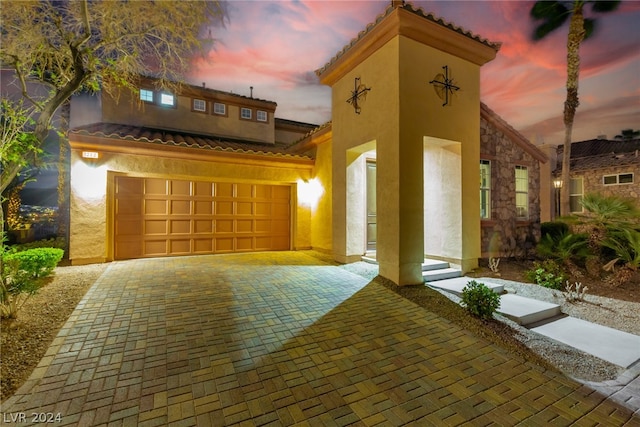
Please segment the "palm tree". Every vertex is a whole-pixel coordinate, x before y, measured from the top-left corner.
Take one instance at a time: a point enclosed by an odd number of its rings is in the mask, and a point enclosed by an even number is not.
[[[567,95],[564,105],[563,117],[565,128],[565,134],[562,167],[562,180],[560,214],[564,216],[570,213],[569,183],[570,179],[570,161],[573,123],[576,111],[579,104],[578,93],[580,58],[579,50],[581,43],[591,35],[595,27],[594,19],[584,18],[584,8],[588,3],[591,7],[591,11],[604,13],[615,10],[621,1],[602,1],[574,0],[572,1],[536,1],[530,12],[532,18],[540,23],[535,29],[533,37],[536,41],[543,38],[560,27],[569,19],[569,29],[567,41],[567,81],[566,85]]]

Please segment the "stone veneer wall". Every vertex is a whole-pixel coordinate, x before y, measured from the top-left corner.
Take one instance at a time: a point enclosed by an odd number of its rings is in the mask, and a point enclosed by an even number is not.
[[[599,169],[571,171],[571,178],[576,178],[583,177],[583,182],[584,194],[593,193],[598,193],[604,196],[616,196],[633,199],[640,204],[640,161],[636,164],[632,164],[623,166],[613,166]],[[603,176],[607,175],[624,174],[627,173],[633,173],[634,177],[634,182],[630,184],[606,185],[603,184]]]
[[[481,117],[481,159],[491,161],[491,192],[492,212],[491,219],[481,221],[481,250],[483,258],[494,257],[506,257],[523,256],[532,251],[540,237],[540,167],[539,162],[494,126],[488,123],[485,119]],[[515,194],[515,165],[528,167],[529,187],[529,219],[525,221],[516,221]]]

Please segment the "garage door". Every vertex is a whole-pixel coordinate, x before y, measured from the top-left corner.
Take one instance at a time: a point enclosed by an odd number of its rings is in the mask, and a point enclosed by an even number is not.
[[[116,176],[114,198],[114,259],[201,254],[277,250],[288,250],[290,246],[290,186],[243,183],[213,182]]]

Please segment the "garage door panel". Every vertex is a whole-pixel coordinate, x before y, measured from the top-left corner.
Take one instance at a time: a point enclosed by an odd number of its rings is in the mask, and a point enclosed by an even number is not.
[[[213,232],[213,221],[209,220],[194,220],[194,233],[199,234],[205,233],[210,234]]]
[[[212,253],[214,250],[213,240],[210,238],[208,239],[194,239],[194,252],[197,253]]]
[[[249,184],[239,183],[234,185],[236,186],[235,193],[235,197],[240,198],[251,198],[253,194],[253,185]]]
[[[175,240],[171,239],[173,240],[169,240],[169,254],[176,255],[184,254],[188,254],[192,253],[191,246],[191,239]]]
[[[144,234],[149,235],[167,235],[167,220],[144,220]]]
[[[255,232],[258,233],[268,233],[271,229],[271,224],[272,226],[271,220],[255,220]]]
[[[168,195],[168,181],[165,179],[160,179],[148,178],[144,180],[144,195]],[[138,179],[136,178],[130,178],[133,179]]]
[[[196,200],[193,205],[194,209],[193,210],[193,214],[196,215],[212,215],[213,213],[213,203],[210,201],[202,201]]]
[[[116,259],[121,259],[138,258],[142,256],[142,242],[138,239],[134,240],[128,239],[121,239],[116,242],[114,249],[114,255]]]
[[[236,232],[239,233],[253,233],[253,220],[236,220]]]
[[[155,199],[145,199],[144,202],[144,215],[165,215],[168,213],[167,204],[167,200]]]
[[[116,194],[121,195],[139,195],[143,194],[143,184],[141,180],[136,178],[120,177],[123,178],[117,181],[115,190]]]
[[[170,187],[171,189],[170,194],[176,196],[191,196],[191,181],[170,180]]]
[[[193,195],[196,197],[200,197],[209,198],[214,195],[213,188],[214,190],[214,183],[197,181],[193,183]]]
[[[122,199],[116,199],[115,204],[115,208],[116,214],[123,215],[140,215],[142,212],[142,207],[140,201],[135,199],[134,200]]]
[[[169,252],[167,252],[168,240],[151,240],[144,242],[144,256],[158,256],[165,255]]]
[[[253,237],[237,237],[236,240],[236,245],[235,250],[238,251],[248,251],[255,250],[254,247]]]
[[[215,183],[215,197],[227,197],[231,198],[234,197],[234,185],[230,183]]]
[[[242,215],[249,216],[253,214],[253,204],[250,202],[236,202],[236,206],[235,213],[237,215]]]
[[[271,199],[271,187],[272,186],[268,185],[257,184],[256,186],[255,184],[255,198],[258,199]]]
[[[272,203],[268,202],[256,202],[255,205],[255,215],[260,216],[269,216],[271,215],[271,211]]]
[[[191,234],[191,220],[170,220],[170,234]]]
[[[219,219],[215,221],[215,232],[218,233],[233,233],[234,231],[234,222],[232,219],[226,220],[221,220]]]
[[[290,207],[288,203],[273,203],[272,206],[272,216],[275,217],[284,218],[288,218],[289,216]]]
[[[278,199],[279,200],[287,200],[287,202],[290,198],[290,188],[285,186],[273,186],[272,189],[272,199],[274,200]]]
[[[255,241],[256,250],[269,250],[272,246],[272,237],[257,237],[256,236]]]
[[[240,252],[263,250],[286,250],[290,248],[290,202],[291,186],[250,183],[224,183],[154,178],[136,178],[116,176],[114,198],[114,255],[115,259],[193,254]]]
[[[191,204],[189,200],[170,200],[170,215],[191,215]]]
[[[234,250],[234,239],[232,238],[216,238],[215,241],[215,252],[221,252],[219,253],[228,252],[233,252]]]
[[[234,211],[233,210],[233,202],[231,201],[216,201],[215,204],[215,212],[214,210],[215,215],[233,215]]]
[[[115,222],[115,232],[116,236],[135,236],[142,235],[142,231],[140,225],[139,219],[137,217],[133,219],[129,219],[121,218]]]

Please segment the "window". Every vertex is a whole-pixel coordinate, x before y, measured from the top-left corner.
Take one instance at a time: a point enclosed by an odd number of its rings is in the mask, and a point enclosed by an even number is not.
[[[524,166],[516,166],[515,168],[516,212],[516,218],[521,220],[529,218],[528,209],[529,205],[528,200],[528,169]]]
[[[488,160],[480,160],[480,209],[481,219],[491,219],[491,162]]]
[[[571,178],[570,181],[569,191],[570,207],[570,213],[582,213],[583,211],[582,201],[583,197],[583,180],[582,176],[577,178]]]
[[[214,103],[214,113],[220,115],[225,115],[226,113],[226,105],[221,103],[216,103],[218,102]]]
[[[165,93],[161,93],[160,98],[160,104],[164,106],[175,106],[175,98],[173,94]]]
[[[241,118],[244,119],[251,119],[252,117],[252,110],[248,108],[241,108]]]
[[[631,184],[634,182],[634,173],[622,173],[624,174],[608,175],[603,176],[603,184],[606,185]]]
[[[193,99],[193,110],[195,111],[206,112],[206,101],[201,99]]]
[[[256,114],[256,116],[257,120],[263,122],[267,122],[267,112],[265,111],[258,110]]]
[[[140,89],[140,100],[142,101],[149,102],[153,102],[153,91],[146,89]]]

